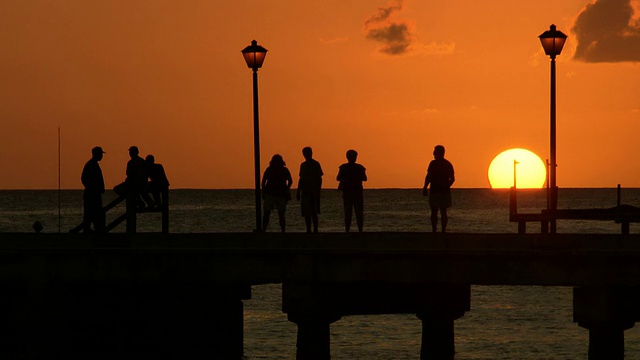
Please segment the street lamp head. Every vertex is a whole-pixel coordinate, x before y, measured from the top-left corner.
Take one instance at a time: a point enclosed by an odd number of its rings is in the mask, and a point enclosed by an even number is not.
[[[540,35],[539,38],[544,49],[546,55],[550,56],[552,60],[553,59],[560,54],[562,50],[567,37],[568,36],[560,31],[556,30],[556,26],[552,24],[549,29]]]
[[[266,56],[267,50],[263,47],[258,45],[256,40],[253,40],[250,46],[248,46],[242,50],[243,55],[248,67],[256,71],[261,68],[263,63]]]

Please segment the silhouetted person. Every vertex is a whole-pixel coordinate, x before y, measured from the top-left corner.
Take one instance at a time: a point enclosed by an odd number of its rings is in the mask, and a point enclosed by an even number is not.
[[[354,150],[348,150],[346,153],[347,163],[340,165],[337,177],[337,181],[339,181],[339,188],[343,193],[344,217],[346,233],[350,231],[353,210],[355,209],[358,231],[362,233],[363,227],[363,182],[367,181],[366,170],[362,165],[356,163],[358,153]]]
[[[105,191],[105,186],[102,172],[98,162],[102,160],[104,152],[102,148],[97,146],[92,149],[92,157],[84,166],[81,176],[81,181],[84,187],[83,198],[84,211],[83,222],[83,232],[91,232],[91,225],[93,222],[94,232],[105,232],[105,215],[102,206],[102,195]]]
[[[430,218],[433,232],[437,232],[437,226],[438,218],[437,214],[439,209],[441,215],[442,225],[442,232],[445,232],[448,223],[447,208],[451,206],[452,202],[450,189],[455,180],[454,169],[451,163],[444,158],[445,148],[441,145],[436,145],[433,152],[434,158],[430,163],[428,167],[423,188],[423,196],[429,196],[428,200],[431,211],[431,216]],[[427,189],[430,183],[430,193]]]
[[[169,186],[170,185],[163,166],[159,163],[155,163],[155,158],[152,154],[146,156],[145,160],[147,164],[149,178],[150,180],[149,185],[149,189],[152,194],[154,202],[156,207],[161,207],[163,202],[166,201],[161,194],[165,194],[168,190]]]
[[[312,151],[311,147],[305,147],[302,151],[305,161],[300,164],[299,181],[296,195],[296,199],[300,201],[302,215],[305,220],[307,234],[311,232],[311,225],[313,222],[313,232],[318,233],[318,215],[320,212],[320,196],[323,172],[319,162],[312,158]]]
[[[153,201],[149,196],[146,190],[147,186],[148,176],[149,176],[147,164],[144,159],[139,156],[139,150],[137,146],[130,146],[129,151],[130,159],[127,164],[126,169],[126,178],[125,180],[127,195],[135,198],[138,207],[144,208],[146,205],[153,206]]]
[[[290,188],[292,184],[292,177],[281,155],[275,154],[272,158],[269,165],[263,175],[261,186],[262,186],[262,193],[264,200],[263,231],[266,231],[269,221],[271,209],[277,209],[281,231],[285,233],[285,213],[287,202],[291,199]]]

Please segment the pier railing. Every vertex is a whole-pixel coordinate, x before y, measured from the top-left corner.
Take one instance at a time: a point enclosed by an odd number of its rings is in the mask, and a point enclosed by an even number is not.
[[[111,210],[124,201],[126,205],[125,209],[125,213],[117,217],[113,221],[106,225],[105,230],[108,233],[122,223],[126,221],[126,233],[137,233],[137,214],[156,212],[162,213],[161,222],[162,233],[169,233],[169,191],[166,190],[160,193],[162,201],[160,206],[151,208],[147,207],[142,208],[137,206],[135,196],[120,195],[102,208],[105,215]],[[81,232],[85,225],[84,221],[70,230],[69,233],[77,233]]]
[[[540,232],[545,234],[549,232],[549,222],[557,220],[583,220],[606,221],[612,221],[621,224],[621,234],[629,234],[630,230],[630,223],[636,223],[640,222],[640,208],[629,205],[620,204],[618,195],[618,206],[607,208],[575,209],[555,209],[557,210],[544,209],[539,213],[518,213],[517,189],[513,186],[510,191],[509,222],[518,222],[518,233],[522,234],[526,233],[526,224],[532,222],[540,224]]]

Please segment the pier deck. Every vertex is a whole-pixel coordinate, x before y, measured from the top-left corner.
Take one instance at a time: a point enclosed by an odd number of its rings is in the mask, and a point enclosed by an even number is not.
[[[21,278],[70,280],[113,279],[139,279],[144,280],[189,279],[214,282],[240,282],[252,285],[281,282],[290,280],[346,282],[374,281],[418,283],[459,283],[475,285],[546,285],[569,286],[608,285],[640,286],[640,235],[596,234],[530,234],[390,233],[340,233],[308,234],[299,233],[281,234],[277,233],[123,234],[92,235],[70,234],[0,234],[0,279]]]
[[[590,359],[614,359],[625,352],[619,338],[640,316],[636,306],[640,301],[640,235],[606,234],[529,234],[337,233],[305,234],[256,233],[176,234],[157,233],[88,235],[80,234],[0,234],[0,282],[5,290],[0,297],[6,321],[0,335],[16,340],[24,348],[42,347],[41,339],[33,345],[33,329],[49,329],[52,342],[57,344],[67,337],[82,337],[78,329],[90,329],[85,348],[76,344],[53,353],[59,357],[97,356],[93,351],[102,344],[97,340],[116,328],[135,337],[153,319],[175,316],[169,327],[188,328],[193,331],[178,335],[166,331],[153,337],[167,337],[157,353],[149,354],[149,346],[133,347],[119,353],[107,352],[105,356],[161,357],[179,352],[182,358],[197,358],[205,353],[218,358],[239,359],[242,354],[242,300],[250,298],[252,284],[283,283],[283,310],[298,327],[298,359],[329,358],[328,326],[342,316],[356,314],[415,313],[423,322],[423,358],[453,355],[453,322],[470,309],[469,286],[474,285],[545,285],[574,287],[574,321],[591,330]],[[126,329],[121,329],[123,318],[117,322],[103,313],[128,318]],[[4,345],[5,356],[20,351],[13,345]],[[56,324],[70,321],[77,326],[61,329]],[[87,322],[101,324],[105,332],[92,327]],[[186,347],[195,351],[191,356],[182,352]],[[170,352],[166,343],[172,343]]]

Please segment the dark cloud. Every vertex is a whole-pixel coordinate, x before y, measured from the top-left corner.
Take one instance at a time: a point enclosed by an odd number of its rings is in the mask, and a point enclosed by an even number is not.
[[[578,43],[574,58],[587,62],[640,62],[640,24],[631,4],[631,0],[598,0],[586,6],[578,16],[572,30],[576,34]]]
[[[405,22],[391,21],[392,14],[402,9],[403,0],[396,0],[387,7],[378,8],[377,12],[365,22],[365,28],[366,38],[376,41],[382,44],[380,51],[390,55],[400,55],[406,53],[410,50],[413,38],[409,25]]]
[[[379,7],[377,13],[365,22],[365,26],[372,24],[382,23],[388,20],[393,12],[402,9],[402,0],[396,0],[396,3],[389,6],[385,8]]]
[[[392,55],[399,55],[408,52],[411,44],[411,36],[407,24],[403,24],[391,23],[383,27],[372,29],[367,33],[367,38],[381,42],[383,45],[380,50],[385,53]]]

